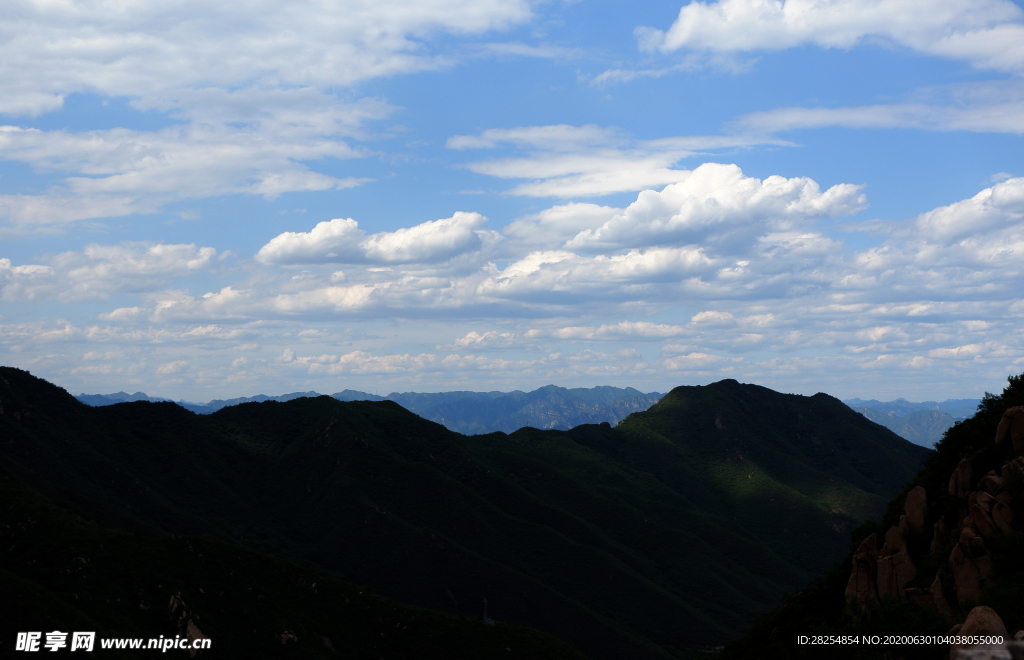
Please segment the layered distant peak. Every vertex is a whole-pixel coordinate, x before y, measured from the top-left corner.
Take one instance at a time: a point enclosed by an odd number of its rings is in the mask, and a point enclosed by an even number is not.
[[[523,427],[566,430],[581,424],[608,422],[614,424],[633,412],[645,410],[658,401],[662,394],[655,392],[645,394],[634,388],[620,388],[608,386],[569,389],[553,385],[547,385],[530,392],[515,391],[509,392],[491,391],[487,392],[455,391],[433,393],[393,392],[384,397],[366,392],[348,389],[332,394],[333,398],[342,401],[392,401],[426,419],[440,423],[451,430],[469,434],[511,432]],[[229,399],[217,399],[204,403],[177,401],[180,406],[199,414],[209,414],[226,407],[253,402],[276,401],[283,402],[299,398],[323,396],[314,390],[273,396],[263,394]],[[103,406],[132,401],[167,401],[138,392],[132,395],[121,392],[107,395],[80,394],[76,399],[92,406]]]

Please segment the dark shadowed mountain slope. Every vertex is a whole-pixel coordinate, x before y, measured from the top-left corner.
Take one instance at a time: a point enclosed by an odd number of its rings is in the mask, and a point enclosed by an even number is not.
[[[797,636],[809,634],[838,637],[946,635],[962,623],[975,606],[988,606],[1000,617],[1009,637],[1024,627],[1024,433],[1024,375],[1011,378],[1000,396],[986,395],[972,417],[949,428],[921,470],[890,500],[882,516],[852,531],[848,553],[842,562],[759,620],[744,636],[724,649],[723,660],[784,660],[822,657],[821,648],[797,643]],[[908,660],[943,660],[952,656],[949,644],[938,643],[830,646],[828,657],[856,659],[904,658]]]
[[[201,417],[170,403],[128,403],[94,409],[80,404],[62,390],[17,370],[4,368],[0,396],[5,469],[47,494],[71,501],[100,524],[134,532],[205,534],[306,563],[409,603],[471,616],[488,597],[494,618],[534,626],[557,635],[594,658],[682,657],[732,638],[771,604],[843,555],[846,529],[873,514],[928,454],[825,395],[801,397],[727,381],[700,388],[677,388],[648,412],[636,413],[619,425],[583,425],[569,431],[531,430],[467,437],[420,418],[391,402],[341,402],[328,397],[241,404]]]
[[[375,660],[379,657],[447,660],[454,658],[583,659],[578,653],[549,635],[504,622],[488,627],[477,618],[466,618],[413,607],[378,597],[365,588],[342,582],[324,573],[208,537],[173,535],[152,536],[113,530],[86,519],[8,475],[0,474],[0,540],[4,548],[4,562],[0,572],[0,589],[4,600],[3,635],[8,644],[18,631],[91,631],[97,633],[94,652],[105,657],[149,657],[158,653],[101,649],[103,638],[171,639],[199,634],[211,639],[211,647],[199,657],[246,658],[334,658],[341,657]]]

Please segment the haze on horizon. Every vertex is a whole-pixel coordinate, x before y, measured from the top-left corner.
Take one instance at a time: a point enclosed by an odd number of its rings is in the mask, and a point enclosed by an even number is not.
[[[732,0],[651,3],[482,1],[373,2],[257,4],[14,1],[0,23],[0,361],[29,371],[77,393],[132,391],[194,401],[284,392],[502,390],[611,385],[649,392],[733,378],[786,392],[914,401],[977,398],[1024,370],[1024,139],[1024,9],[1019,1],[849,0],[815,3]]]

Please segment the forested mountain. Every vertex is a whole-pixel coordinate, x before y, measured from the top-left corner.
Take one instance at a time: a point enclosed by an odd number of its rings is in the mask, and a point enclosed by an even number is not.
[[[0,368],[4,474],[42,497],[73,504],[73,515],[145,543],[174,534],[198,535],[290,560],[417,606],[473,617],[487,597],[493,618],[535,627],[561,638],[593,658],[703,657],[701,651],[731,640],[785,593],[797,590],[844,554],[849,530],[866,518],[882,514],[884,502],[915,472],[930,452],[903,440],[823,393],[806,398],[730,381],[673,390],[648,411],[634,413],[617,425],[582,425],[567,431],[529,429],[466,437],[415,415],[391,401],[344,402],[324,397],[236,405],[200,416],[171,403],[133,402],[90,409],[56,387],[16,369]],[[232,614],[194,596],[189,605],[209,624],[229,631]],[[35,580],[34,587],[65,607],[78,608],[67,588]],[[16,579],[34,580],[31,567],[18,565]],[[259,586],[259,572],[245,578]]]

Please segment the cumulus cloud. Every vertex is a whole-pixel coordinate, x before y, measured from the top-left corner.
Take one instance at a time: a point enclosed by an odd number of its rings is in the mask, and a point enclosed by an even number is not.
[[[466,135],[450,137],[446,146],[456,150],[495,148],[506,145],[529,153],[523,156],[506,157],[468,163],[466,167],[472,171],[502,179],[530,179],[507,191],[514,195],[563,198],[592,197],[656,187],[685,180],[689,175],[688,171],[672,167],[681,159],[705,151],[746,147],[758,144],[789,144],[772,138],[736,136],[692,136],[643,141],[634,140],[618,129],[593,125],[578,126],[553,125],[486,130],[475,136]]]
[[[623,209],[586,203],[570,203],[551,207],[542,211],[519,218],[504,227],[500,232],[510,239],[507,247],[511,248],[536,247],[540,248],[563,244],[585,230],[598,229]]]
[[[642,194],[626,209],[568,204],[519,220],[507,241],[535,226],[540,236],[557,244],[548,249],[532,249],[502,265],[485,262],[488,246],[501,240],[480,214],[464,213],[391,232],[365,235],[350,218],[320,223],[310,231],[281,233],[262,248],[256,258],[266,264],[350,263],[343,275],[314,268],[294,277],[267,271],[257,280],[233,283],[200,296],[176,289],[157,289],[175,277],[213,267],[216,251],[192,245],[91,247],[82,253],[66,253],[41,264],[15,265],[8,260],[0,268],[6,299],[27,301],[62,295],[69,300],[106,295],[110,291],[138,291],[146,302],[114,309],[106,318],[185,322],[350,315],[393,316],[396,309],[409,316],[448,314],[517,316],[526,310],[547,315],[627,305],[648,314],[680,300],[701,301],[686,327],[727,329],[748,344],[761,341],[761,331],[749,318],[771,327],[771,310],[737,312],[713,301],[799,300],[820,315],[874,314],[932,317],[949,312],[942,304],[1009,295],[1024,252],[1024,179],[1013,178],[998,182],[973,197],[888,227],[889,238],[859,250],[848,249],[835,229],[827,236],[816,222],[856,211],[865,201],[858,187],[841,183],[823,192],[812,179],[773,177],[762,180],[746,176],[735,166],[709,164],[696,168],[685,182]],[[566,326],[561,339],[677,331],[681,324],[637,325],[648,322],[635,318],[632,325]],[[447,263],[472,257],[455,271]],[[573,230],[591,225],[566,241]]]
[[[715,264],[700,248],[657,247],[645,250],[632,250],[624,254],[610,255],[582,256],[566,251],[547,251],[531,253],[480,283],[476,291],[485,296],[541,302],[558,302],[565,304],[575,300],[582,302],[596,297],[611,296],[614,300],[632,296],[657,298],[670,297],[679,292],[671,286],[657,287],[648,286],[655,284],[685,284],[689,280],[700,280],[701,276],[713,274]],[[646,290],[635,288],[647,284]]]
[[[813,180],[806,178],[769,177],[763,181],[747,176],[735,165],[703,164],[678,183],[667,186],[660,192],[651,190],[640,193],[636,202],[598,228],[584,230],[565,244],[567,248],[602,249],[660,244],[713,245],[729,254],[744,254],[746,250],[731,245],[751,242],[768,231],[788,231],[819,218],[854,214],[864,208],[867,201],[857,185],[839,184],[823,192]]]
[[[457,212],[452,217],[423,223],[415,226],[366,236],[354,219],[336,219],[319,223],[309,232],[286,232],[279,235],[262,247],[256,256],[257,260],[270,264],[311,264],[320,263],[383,264],[436,263],[446,261],[467,253],[478,252],[500,240],[500,235],[486,227],[487,219],[478,213]]]
[[[236,378],[273,377],[279,367],[312,377],[389,375],[409,379],[466,376],[483,383],[504,369],[545,382],[618,376],[661,382],[670,377],[828,378],[830,364],[846,370],[929,370],[956,375],[964,362],[995,372],[1024,361],[1023,309],[1018,285],[1024,275],[1024,178],[1002,178],[976,195],[899,222],[868,222],[880,236],[867,246],[842,240],[858,221],[819,226],[821,220],[845,213],[863,203],[856,186],[830,194],[807,179],[754,179],[727,165],[694,169],[696,187],[645,191],[626,209],[570,204],[521,219],[525,228],[533,223],[552,245],[494,263],[477,258],[473,266],[458,270],[404,259],[449,259],[454,248],[480,251],[469,235],[486,228],[481,217],[466,214],[390,233],[372,241],[352,222],[335,221],[268,243],[269,264],[315,262],[355,250],[342,278],[333,268],[312,266],[300,272],[251,264],[250,276],[198,295],[178,286],[176,278],[218,267],[215,250],[189,245],[96,246],[23,265],[0,261],[3,300],[24,303],[64,296],[88,301],[116,292],[138,298],[101,315],[95,324],[0,324],[0,340],[24,365],[83,342],[99,355],[137,345],[257,347],[231,369]],[[621,217],[635,222],[618,236],[640,237],[589,244],[586,250],[568,245],[580,235],[589,237]],[[225,378],[228,372],[202,370],[194,354],[153,357],[148,373],[179,360],[188,362],[188,377]],[[388,338],[339,331],[339,324],[375,323],[384,317],[392,321]],[[124,357],[85,361],[94,366],[112,364],[110,375],[140,360],[127,352]],[[481,324],[470,332],[452,337],[452,320]],[[289,345],[304,346],[300,356],[280,354]],[[395,340],[414,348],[397,351],[385,347]],[[792,356],[810,352],[820,356],[809,362]],[[584,350],[569,353],[564,347],[580,344]],[[414,242],[420,252],[402,251]],[[563,216],[570,228],[556,226]]]
[[[1020,73],[1024,66],[1024,11],[1010,0],[970,0],[954,3],[937,0],[915,0],[908,2],[891,2],[884,0],[838,0],[826,3],[750,0],[720,0],[709,3],[694,1],[684,5],[675,21],[667,31],[646,27],[637,28],[636,35],[643,50],[667,52],[683,49],[723,52],[778,50],[810,44],[828,48],[850,48],[869,40],[887,42],[930,55],[965,60],[980,68]]]

